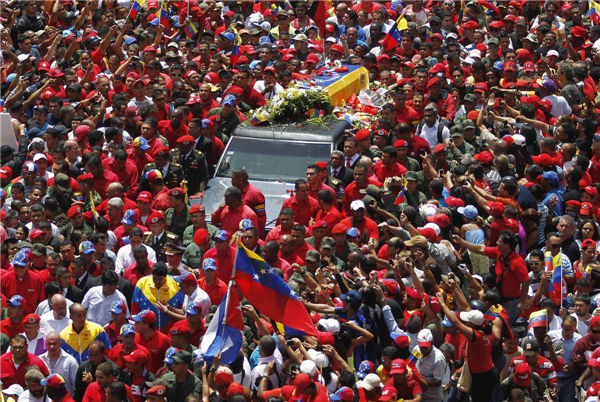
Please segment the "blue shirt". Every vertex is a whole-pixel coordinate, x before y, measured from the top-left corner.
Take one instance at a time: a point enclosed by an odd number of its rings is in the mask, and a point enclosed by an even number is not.
[[[558,330],[549,331],[548,334],[552,339],[557,339],[562,340],[564,349],[564,357],[563,355],[565,365],[573,362],[573,358],[572,358],[574,347],[578,340],[582,338],[582,335],[576,332],[575,332],[570,340],[565,340],[562,333],[562,329]],[[560,378],[565,378],[572,377],[578,374],[575,372],[566,372],[562,371],[557,372],[557,376]]]
[[[552,210],[553,217],[558,217],[563,215],[563,207],[561,197],[559,192],[558,189],[551,189],[545,196],[542,202],[546,207],[548,207],[550,199],[554,198],[558,198],[559,201],[557,203],[553,211]]]
[[[335,312],[339,317],[345,321],[353,321],[359,326],[368,330],[370,329],[365,326],[365,317],[359,312],[354,316],[350,318],[344,310],[343,308],[336,308]],[[366,345],[362,345],[355,348],[353,353],[354,363],[355,369],[358,371],[362,361],[367,360]],[[349,329],[352,335],[352,338],[357,338],[361,336],[359,332]]]

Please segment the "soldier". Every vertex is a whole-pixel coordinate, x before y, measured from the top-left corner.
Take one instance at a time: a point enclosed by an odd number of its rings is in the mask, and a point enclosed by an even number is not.
[[[210,239],[214,236],[218,230],[218,228],[206,222],[206,216],[205,207],[200,204],[195,204],[190,207],[189,212],[190,219],[191,223],[185,230],[183,236],[183,245],[186,247],[194,241],[196,231],[202,228],[206,229],[209,233]]]
[[[150,231],[144,233],[144,243],[150,247],[155,251],[157,262],[161,261],[166,263],[167,259],[165,252],[166,250],[166,244],[170,242],[175,244],[180,245],[181,241],[180,237],[175,234],[165,230],[165,220],[163,214],[159,212],[154,212],[149,217],[147,221],[148,227]]]
[[[208,165],[204,153],[193,148],[195,143],[194,138],[188,135],[180,137],[177,141],[177,148],[170,150],[170,156],[171,162],[181,164],[184,171],[187,182],[187,189],[190,196],[194,195],[199,196],[201,192],[205,189],[208,179]]]
[[[169,159],[169,147],[160,147],[154,151],[153,155],[156,162],[146,164],[144,168],[144,174],[151,170],[156,169],[162,173],[164,183],[168,189],[172,189],[176,187],[180,187],[181,183],[184,179],[183,167],[178,163],[170,162]]]
[[[178,270],[180,275],[186,272],[190,272],[193,270],[182,263],[183,253],[186,247],[170,242],[166,244],[165,252],[167,261],[168,268],[174,268]]]
[[[173,233],[180,237],[183,237],[186,227],[191,224],[189,209],[191,208],[185,202],[185,191],[181,188],[177,187],[168,191],[168,197],[169,207],[165,213],[165,218],[168,229]]]

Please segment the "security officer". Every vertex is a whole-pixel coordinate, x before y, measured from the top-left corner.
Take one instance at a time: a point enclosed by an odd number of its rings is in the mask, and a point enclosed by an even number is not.
[[[169,208],[165,211],[165,217],[167,228],[173,233],[182,238],[184,234],[186,227],[191,224],[190,215],[189,211],[191,207],[185,203],[185,192],[181,187],[176,187],[168,191]]]
[[[197,195],[205,189],[208,179],[208,167],[206,158],[203,152],[194,149],[195,142],[192,136],[187,135],[177,139],[177,148],[170,150],[170,158],[171,162],[181,164],[185,173],[185,177],[187,181],[187,188],[189,196]]]
[[[319,175],[319,179],[335,191],[337,200],[341,203],[343,199],[345,188],[345,184],[343,181],[328,174],[327,166],[326,162],[316,162],[320,169]]]
[[[182,244],[180,237],[175,234],[165,230],[165,219],[162,213],[158,212],[153,212],[148,218],[146,222],[150,231],[144,232],[144,243],[150,247],[155,251],[157,262],[161,261],[167,263],[166,253],[165,255],[166,248],[166,244],[170,242],[178,245]]]
[[[183,264],[182,261],[183,254],[186,247],[170,242],[166,244],[165,252],[167,259],[167,264],[170,268],[174,268],[179,271],[178,276],[186,272],[191,272],[192,270],[191,268]]]
[[[144,175],[149,171],[155,169],[159,170],[162,173],[163,181],[167,188],[172,189],[176,187],[180,187],[181,183],[184,179],[183,167],[178,163],[170,162],[169,157],[169,147],[160,147],[155,150],[153,154],[155,162],[146,164],[144,168]]]

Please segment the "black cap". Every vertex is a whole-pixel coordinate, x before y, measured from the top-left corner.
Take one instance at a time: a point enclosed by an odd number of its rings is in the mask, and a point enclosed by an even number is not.
[[[161,70],[162,70],[162,66],[159,61],[155,60],[149,63],[148,63],[147,67],[151,68],[155,68]]]
[[[67,87],[67,89],[79,92],[80,91],[83,89],[81,84],[77,83],[73,83]]]
[[[521,346],[523,351],[523,355],[526,356],[533,356],[539,350],[539,346],[538,342],[534,339],[530,338],[525,338],[522,343]]]
[[[180,350],[180,351],[176,353],[173,357],[174,362],[191,364],[192,362],[192,355],[188,352],[184,350]]]
[[[215,34],[214,31],[210,30],[205,30],[202,34],[202,36],[207,35],[208,35],[214,38]]]
[[[4,157],[12,155],[15,151],[13,148],[8,145],[2,145],[0,149],[0,153],[1,157]]]
[[[363,55],[363,59],[367,59],[372,61],[375,62],[376,60],[376,56],[372,53],[367,53],[364,57]]]

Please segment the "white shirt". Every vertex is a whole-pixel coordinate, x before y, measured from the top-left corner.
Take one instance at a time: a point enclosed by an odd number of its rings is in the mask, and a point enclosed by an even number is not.
[[[86,318],[90,321],[98,324],[103,327],[112,321],[112,317],[110,310],[112,303],[120,300],[126,303],[126,298],[118,289],[111,295],[105,296],[103,292],[103,285],[93,287],[88,290],[83,299],[82,304],[87,310]],[[125,316],[129,317],[129,310]]]
[[[41,317],[43,315],[51,310],[48,299],[43,301],[44,302],[39,303],[36,309],[35,314]],[[70,300],[66,299],[67,316],[69,316],[69,310],[70,306],[74,303]]]
[[[285,91],[284,90],[283,88],[280,84],[275,82],[275,85],[273,90],[269,92],[266,92],[263,96],[266,100],[270,100],[271,99],[276,95]],[[256,82],[253,89],[262,94],[262,91],[266,88],[265,81],[261,80]]]
[[[61,354],[56,363],[53,369],[51,368],[50,359],[47,352],[38,357],[45,363],[51,375],[55,373],[60,374],[64,378],[66,383],[65,386],[71,395],[74,395],[74,390],[77,371],[79,366],[75,358],[74,358],[61,349]]]
[[[115,264],[115,272],[121,277],[126,268],[135,263],[135,259],[133,255],[133,251],[131,245],[129,244],[120,248],[117,254],[117,258]],[[151,262],[156,263],[156,256],[155,252],[150,246],[144,245],[148,253],[148,258]]]
[[[426,357],[419,359],[416,365],[417,369],[426,380],[436,380],[443,381],[444,376],[446,369],[446,360],[443,353],[439,349],[432,347],[431,353]],[[426,391],[422,392],[423,400],[428,401],[440,401],[444,398],[441,384],[439,387],[431,387]]]
[[[572,109],[565,98],[561,96],[550,95],[543,98],[543,100],[548,100],[553,104],[552,108],[551,113],[554,117],[558,118],[562,115],[569,115],[572,113]]]
[[[587,321],[579,320],[581,319],[577,316],[578,315],[574,313],[570,315],[573,316],[577,321],[577,328],[576,326],[577,331],[581,336],[585,336],[588,332],[589,327],[589,323],[592,317],[591,315]]]
[[[126,105],[129,107],[137,107],[138,109],[144,106],[153,104],[153,102],[152,98],[145,96],[145,100],[141,101],[137,100],[135,97],[131,99],[129,103]]]
[[[204,317],[208,315],[211,305],[211,301],[209,295],[201,288],[197,287],[195,291],[190,295],[185,295],[184,297],[183,308],[184,312],[188,307],[190,303],[194,302],[198,302],[198,304],[202,306],[202,314]]]
[[[268,377],[274,385],[278,382],[278,375],[281,371],[283,366],[283,358],[279,350],[275,348],[275,351],[273,355],[266,357],[260,357],[258,360],[258,364],[254,368],[251,373],[251,384],[255,384],[257,378],[264,376],[266,367],[270,362],[275,361],[276,369],[276,373]]]
[[[52,233],[53,237],[59,237],[60,235],[60,231],[57,226],[53,223],[51,223],[51,225]],[[30,234],[32,230],[34,230],[33,222],[29,222],[29,223],[25,224],[29,231]]]
[[[29,389],[27,389],[18,397],[17,402],[53,402],[50,398],[42,396],[41,398],[36,398],[32,396],[31,395]]]
[[[438,143],[438,125],[441,124],[438,120],[433,127],[430,127],[426,124],[423,125],[421,131],[417,134],[426,140],[432,150]],[[442,133],[442,140],[448,139],[450,136],[450,132],[448,128],[444,126]]]
[[[69,317],[69,311],[67,308],[67,314],[64,318],[60,319],[55,319],[53,311],[50,311],[40,316],[40,331],[45,335],[52,331],[55,331],[59,333],[64,329],[70,325],[72,321]]]

